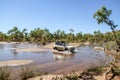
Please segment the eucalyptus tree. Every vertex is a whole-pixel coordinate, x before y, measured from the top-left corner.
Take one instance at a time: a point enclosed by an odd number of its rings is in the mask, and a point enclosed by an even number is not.
[[[47,42],[50,38],[49,36],[50,34],[50,33],[48,29],[46,27],[44,30],[44,35],[43,36]]]
[[[9,30],[7,34],[9,35],[9,39],[13,41],[19,41],[20,36],[19,38],[20,30],[19,32],[18,27],[14,26],[16,27],[13,27],[13,29]]]
[[[94,31],[94,35],[95,41],[96,42],[104,41],[104,36],[100,31],[99,29],[98,31]]]
[[[66,36],[65,31],[63,30],[58,29],[58,30],[53,33],[54,39],[57,40],[65,40]]]
[[[7,37],[7,35],[5,33],[1,32],[0,33],[0,41],[6,41]]]
[[[115,25],[113,21],[114,20],[110,20],[110,15],[112,14],[112,10],[108,10],[107,8],[103,6],[103,7],[96,12],[95,12],[93,17],[97,20],[98,24],[103,23],[108,24],[106,25],[110,26],[111,29],[113,33],[116,40],[117,45],[118,47],[117,46],[117,51],[120,51],[120,41],[117,36],[115,32],[115,28],[119,25]],[[109,71],[109,72],[107,72],[106,76],[110,71],[111,72],[113,73],[113,74],[110,80],[112,80],[116,75],[120,74],[120,69],[117,65],[116,67],[117,57],[119,55],[112,54],[112,56],[113,56],[115,60],[111,62],[110,66],[111,64]]]
[[[64,30],[62,30],[60,35],[62,40],[65,41],[66,39],[66,34]]]
[[[93,17],[97,20],[98,24],[103,23],[108,24],[106,25],[110,26],[111,29],[113,33],[116,40],[116,42],[118,46],[119,50],[120,48],[120,41],[116,35],[115,30],[118,25],[115,25],[113,21],[114,20],[110,20],[110,15],[112,14],[112,10],[109,10],[104,6],[96,12],[94,13]]]
[[[18,28],[19,27],[14,26],[16,27],[11,28],[13,29],[8,30],[8,34],[7,32],[8,36],[8,38],[12,41],[23,41],[26,35],[26,33],[27,29],[23,29],[21,32]]]
[[[105,42],[111,41],[115,41],[115,38],[113,33],[109,32],[108,32],[104,34],[104,38]]]
[[[70,32],[70,33],[74,33],[74,31],[71,27]]]
[[[30,40],[33,42],[38,42],[42,40],[44,34],[44,30],[39,28],[35,28],[35,29],[30,31],[29,36],[30,36]]]
[[[86,41],[90,42],[92,38],[92,35],[88,33],[87,33],[83,35],[82,42],[86,42]]]
[[[54,41],[57,40],[61,39],[60,38],[60,30],[58,30],[54,32],[53,35]]]
[[[42,40],[41,39],[42,44],[46,44],[46,42],[51,42],[51,41],[53,37],[47,28],[45,28],[44,30],[43,28]]]
[[[70,31],[67,35],[67,41],[70,42],[74,42],[75,38],[74,31],[73,29],[70,29]]]
[[[26,28],[25,28],[21,31],[21,35],[23,39],[21,40],[23,41],[27,41],[28,37],[28,33]]]
[[[78,34],[77,32],[75,38],[76,36],[75,40],[76,38],[76,41],[81,42],[81,41],[83,37],[83,36],[82,32],[78,32]]]
[[[120,30],[118,30],[117,32],[116,30],[116,35],[119,40],[120,40]]]

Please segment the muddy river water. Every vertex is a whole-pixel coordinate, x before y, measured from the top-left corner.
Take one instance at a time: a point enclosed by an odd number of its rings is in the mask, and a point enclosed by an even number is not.
[[[53,72],[57,74],[57,73],[66,72],[72,70],[70,71],[75,70],[81,70],[86,69],[93,66],[100,65],[105,65],[109,60],[110,62],[110,58],[108,58],[104,52],[105,51],[96,51],[90,46],[85,46],[77,47],[76,50],[77,48],[77,53],[75,53],[71,55],[65,56],[67,55],[62,55],[58,53],[58,54],[53,53],[50,49],[45,51],[29,52],[15,52],[15,49],[18,48],[25,48],[29,47],[34,48],[32,47],[36,48],[40,48],[44,47],[36,44],[26,44],[20,43],[22,44],[0,44],[0,61],[15,60],[32,60],[35,62],[32,64],[39,66],[39,68],[42,72],[43,71]]]

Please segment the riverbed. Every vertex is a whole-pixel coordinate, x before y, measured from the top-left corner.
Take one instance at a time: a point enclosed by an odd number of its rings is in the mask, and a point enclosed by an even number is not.
[[[45,72],[51,72],[55,74],[63,73],[71,71],[75,71],[82,70],[92,67],[100,65],[105,66],[110,60],[111,59],[107,56],[106,55],[104,51],[98,51],[94,50],[92,46],[84,46],[76,47],[77,53],[76,53],[69,55],[62,55],[58,53],[57,54],[52,51],[52,45],[51,48],[48,48],[42,45],[38,45],[34,43],[20,43],[14,44],[16,43],[11,44],[9,43],[7,44],[0,44],[0,62],[4,61],[15,60],[31,60],[34,62],[29,64],[32,64],[30,65],[38,66],[40,71]]]

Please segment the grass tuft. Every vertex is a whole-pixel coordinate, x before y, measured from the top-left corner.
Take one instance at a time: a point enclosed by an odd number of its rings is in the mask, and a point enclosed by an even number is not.
[[[98,67],[88,69],[88,72],[90,72],[94,74],[94,75],[98,75],[102,74],[104,70],[102,66],[98,66]]]
[[[42,74],[42,73],[38,71],[32,66],[27,66],[25,67],[21,67],[21,70],[19,76],[21,79],[21,80],[25,80],[29,78],[32,78],[37,76],[41,76]]]
[[[7,67],[0,67],[0,80],[10,80],[10,72],[11,72],[9,68]]]

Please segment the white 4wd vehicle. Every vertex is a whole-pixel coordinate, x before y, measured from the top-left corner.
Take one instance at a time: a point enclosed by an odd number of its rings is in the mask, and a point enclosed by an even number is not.
[[[56,41],[53,46],[53,49],[56,50],[61,51],[65,51],[74,52],[75,48],[76,47],[70,46],[63,41]]]

